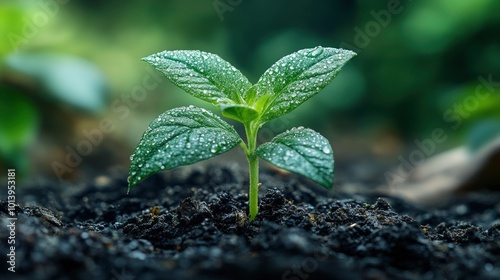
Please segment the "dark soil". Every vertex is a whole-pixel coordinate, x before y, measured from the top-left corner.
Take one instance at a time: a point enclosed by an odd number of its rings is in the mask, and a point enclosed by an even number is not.
[[[246,172],[232,165],[201,167],[195,165],[151,177],[126,195],[126,175],[121,173],[98,177],[92,183],[62,187],[49,182],[23,187],[17,194],[16,273],[9,272],[5,263],[7,243],[7,202],[2,200],[0,206],[2,261],[0,279],[287,279],[500,279],[500,201],[498,193],[479,192],[452,199],[448,204],[437,209],[420,208],[396,198],[378,196],[370,193],[353,195],[336,191],[328,192],[297,176],[279,174],[263,171],[259,215],[253,223],[247,223],[247,183],[242,175]]]

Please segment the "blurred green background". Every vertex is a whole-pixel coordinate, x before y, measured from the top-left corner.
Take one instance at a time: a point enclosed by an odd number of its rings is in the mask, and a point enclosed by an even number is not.
[[[337,166],[368,157],[395,164],[397,156],[415,148],[414,141],[429,138],[435,128],[442,128],[448,136],[447,141],[436,146],[437,152],[471,142],[480,143],[499,132],[500,104],[500,2],[496,0],[370,1],[283,1],[216,0],[204,1],[177,0],[169,1],[135,1],[57,0],[23,1],[1,1],[0,10],[0,166],[4,168],[16,168],[26,177],[50,177],[71,180],[102,173],[117,166],[128,168],[128,158],[148,124],[162,112],[173,107],[191,104],[211,109],[210,105],[197,100],[158,76],[141,58],[163,50],[198,49],[218,54],[241,70],[253,83],[276,60],[292,52],[317,45],[348,48],[358,52],[331,85],[291,114],[264,126],[260,140],[264,141],[293,126],[302,125],[318,130],[330,139],[336,153]]]

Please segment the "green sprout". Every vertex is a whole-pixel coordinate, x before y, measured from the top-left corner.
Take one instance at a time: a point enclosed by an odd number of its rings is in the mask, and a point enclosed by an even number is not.
[[[258,212],[259,164],[259,157],[279,167],[304,176],[318,183],[328,189],[332,189],[334,169],[333,151],[327,139],[313,130],[301,127],[292,129],[278,135],[268,143],[257,145],[258,129],[265,123],[288,113],[310,98],[318,93],[334,79],[344,64],[356,55],[353,51],[340,49],[317,47],[298,51],[282,58],[269,68],[254,85],[237,69],[217,55],[200,51],[165,51],[142,58],[165,75],[171,82],[193,96],[213,104],[221,110],[223,116],[241,122],[246,131],[246,143],[238,134],[233,127],[211,112],[195,106],[182,107],[166,111],[151,123],[143,135],[131,158],[131,164],[128,180],[128,191],[144,179],[162,170],[167,170],[205,160],[226,152],[239,145],[245,153],[249,166],[249,221],[254,220]]]

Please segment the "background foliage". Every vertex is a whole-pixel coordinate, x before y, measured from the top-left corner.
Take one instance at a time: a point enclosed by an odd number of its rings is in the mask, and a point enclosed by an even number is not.
[[[140,58],[163,50],[198,49],[218,54],[241,70],[254,83],[271,64],[285,55],[301,49],[320,45],[353,48],[359,55],[346,66],[337,79],[320,94],[293,112],[291,117],[268,126],[275,135],[291,126],[302,125],[315,129],[330,138],[338,160],[345,158],[372,157],[394,161],[397,156],[415,147],[414,140],[429,138],[434,128],[444,128],[450,139],[436,148],[442,150],[464,144],[474,131],[488,131],[480,135],[495,134],[500,116],[500,99],[497,86],[490,96],[460,119],[460,125],[456,127],[444,118],[445,112],[475,94],[479,75],[500,82],[500,42],[497,34],[500,29],[500,2],[495,0],[460,1],[450,0],[420,1],[367,1],[247,1],[197,1],[187,0],[157,1],[34,0],[30,1],[3,1],[0,5],[0,58],[0,155],[2,167],[16,166],[25,170],[26,174],[54,176],[53,162],[67,163],[67,155],[88,137],[82,132],[98,128],[103,119],[110,120],[113,130],[93,139],[97,143],[88,155],[81,155],[82,161],[63,176],[67,180],[89,172],[99,172],[116,164],[128,165],[128,157],[148,123],[168,108],[191,104],[210,108],[154,74]],[[133,97],[144,85],[150,85],[137,101]],[[389,12],[396,5],[398,13]]]

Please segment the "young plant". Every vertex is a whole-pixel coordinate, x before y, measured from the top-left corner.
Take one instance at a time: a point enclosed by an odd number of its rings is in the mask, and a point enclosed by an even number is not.
[[[317,47],[310,49],[304,49],[284,57],[277,62],[264,73],[256,84],[252,85],[242,73],[217,55],[200,51],[165,51],[142,58],[165,75],[171,82],[193,96],[213,104],[221,110],[223,116],[239,121],[243,124],[246,134],[246,142],[242,140],[233,127],[214,114],[204,109],[192,106],[177,108],[166,111],[150,124],[141,139],[131,158],[131,165],[128,180],[128,191],[149,176],[160,171],[198,162],[226,152],[238,145],[245,151],[249,166],[249,220],[252,221],[258,213],[259,157],[281,168],[303,175],[331,190],[333,183],[334,165],[333,152],[328,140],[313,130],[301,127],[295,128],[278,135],[270,142],[257,146],[257,136],[259,128],[265,123],[288,113],[319,92],[335,78],[342,66],[357,54],[348,50]]]

